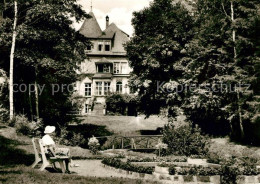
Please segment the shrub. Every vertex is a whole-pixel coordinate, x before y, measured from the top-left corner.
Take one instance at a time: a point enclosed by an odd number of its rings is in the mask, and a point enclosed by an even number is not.
[[[17,133],[20,133],[24,135],[29,135],[31,131],[29,124],[29,122],[27,118],[23,115],[19,116],[16,117],[15,126]]]
[[[0,104],[0,122],[5,123],[3,122],[7,122],[9,117],[8,110],[2,107],[4,106]]]
[[[178,168],[177,170],[175,165],[171,165],[170,167],[169,165],[169,174],[172,175],[176,175],[174,174],[181,175],[197,175],[204,176],[221,175],[222,173],[222,169],[220,168],[203,167],[201,166],[186,167]]]
[[[176,168],[174,167],[169,167],[169,174],[171,175],[175,175],[176,173]]]
[[[203,157],[207,154],[208,150],[209,140],[207,136],[203,136],[201,133],[200,129],[198,127],[192,128],[191,125],[187,125],[176,128],[175,128],[173,124],[169,124],[164,127],[163,132],[163,142],[167,144],[168,146],[168,154],[182,155],[189,156],[194,155],[198,155],[199,157]]]
[[[118,114],[125,115],[129,114],[129,111],[135,111],[135,109],[138,103],[138,100],[136,96],[135,95],[123,94],[112,94],[106,97],[106,105],[108,113],[108,114],[113,115],[113,114],[118,115]],[[133,114],[130,113],[132,116]],[[131,106],[128,105],[131,104]],[[137,113],[133,113],[135,114]],[[130,108],[132,109],[129,109]]]
[[[66,127],[61,127],[60,125],[60,135],[55,137],[55,142],[59,142],[57,143],[69,146],[78,146],[85,145],[86,143],[85,138],[84,140],[84,136],[79,133],[72,132],[68,131]]]
[[[232,157],[226,158],[221,160],[220,164],[222,165],[222,183],[225,184],[231,184],[235,183],[236,180],[239,175],[258,175],[259,173],[259,172],[256,167],[257,163],[257,160],[253,158],[246,157],[242,157],[238,158],[233,156]]]
[[[10,119],[9,125],[11,125],[15,127],[16,128],[16,132],[24,135],[31,136],[37,136],[41,135],[41,130],[43,126],[41,118],[35,122],[36,121],[29,121],[26,117],[25,115],[16,115],[11,121]]]
[[[106,165],[110,165],[109,166],[125,170],[135,172],[141,173],[152,174],[154,170],[154,168],[152,167],[137,166],[132,164],[128,162],[122,162],[121,160],[113,158],[106,158],[102,160],[102,163]]]
[[[94,137],[90,138],[88,143],[89,149],[90,150],[92,154],[96,155],[98,152],[98,150],[100,146],[98,139],[95,138],[97,137],[92,136]]]
[[[207,161],[208,163],[219,164],[221,160],[221,159],[217,153],[211,152],[213,153],[209,153],[207,157]]]

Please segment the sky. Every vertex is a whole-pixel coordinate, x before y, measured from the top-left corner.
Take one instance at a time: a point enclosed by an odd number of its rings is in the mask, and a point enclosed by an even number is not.
[[[138,11],[144,8],[149,6],[149,3],[153,0],[92,0],[92,10],[102,30],[106,29],[105,28],[105,17],[108,15],[110,19],[110,23],[114,23],[122,30],[131,36],[132,36],[134,30],[131,24],[132,14],[134,11]],[[89,13],[91,5],[91,0],[78,0],[78,3],[82,5],[84,10],[88,13]],[[83,22],[79,23],[75,23],[74,25],[76,30],[78,30],[81,26]]]

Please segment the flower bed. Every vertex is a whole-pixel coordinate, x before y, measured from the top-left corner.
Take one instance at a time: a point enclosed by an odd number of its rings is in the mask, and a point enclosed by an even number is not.
[[[182,168],[174,166],[170,166],[169,169],[169,174],[172,175],[176,175],[174,174],[181,175],[195,175],[206,176],[221,175],[222,173],[222,169],[220,168],[204,167],[200,166],[186,167],[182,167]]]
[[[102,162],[103,164],[111,166],[117,168],[125,170],[130,171],[141,173],[152,174],[154,170],[154,168],[152,167],[146,167],[134,165],[128,162],[124,162],[118,159],[112,158],[106,158],[102,160]]]
[[[153,174],[158,180],[162,180],[173,181],[181,183],[188,183],[193,182],[198,183],[196,182],[205,183],[209,183],[220,184],[220,180],[219,169],[204,167],[190,167],[182,168],[173,166],[167,167],[163,167],[157,166],[155,167],[155,171]]]
[[[154,175],[157,179],[162,180],[168,180],[182,182],[207,182],[205,183],[210,182],[215,184],[220,182],[221,180],[221,183],[226,184],[231,182],[240,184],[259,183],[260,179],[260,171],[258,167],[239,167],[223,165],[223,166],[216,168],[199,166],[185,167],[177,167],[174,165],[161,164],[161,165],[155,167],[155,170]]]

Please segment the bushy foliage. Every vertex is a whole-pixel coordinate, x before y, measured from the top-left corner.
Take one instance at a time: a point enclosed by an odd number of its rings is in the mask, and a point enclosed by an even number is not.
[[[176,175],[174,174],[181,175],[199,175],[204,176],[221,175],[222,173],[222,172],[221,168],[204,167],[200,166],[186,167],[184,167],[176,169],[176,166],[173,165],[169,167],[169,174],[172,175]]]
[[[256,167],[256,160],[251,158],[246,157],[242,158],[230,157],[231,158],[223,159],[220,164],[222,165],[221,170],[222,168],[222,183],[225,184],[231,184],[236,183],[237,178],[238,180],[239,175],[256,175],[260,174]]]
[[[256,160],[248,158],[249,157],[243,158],[239,158],[231,157],[227,159],[222,159],[220,163],[221,165],[222,166],[217,168],[197,166],[188,167],[176,168],[176,165],[170,165],[169,168],[169,174],[173,175],[177,174],[178,175],[199,175],[204,176],[221,175],[221,180],[222,184],[235,184],[237,180],[240,175],[256,175],[260,174],[256,167]]]
[[[100,144],[97,138],[93,136],[93,137],[89,139],[88,143],[89,149],[90,150],[92,154],[96,155],[97,154],[100,147]]]
[[[221,159],[218,154],[213,152],[214,153],[208,153],[207,160],[208,164],[209,163],[219,164],[221,160]]]
[[[170,0],[154,0],[149,7],[133,14],[134,18],[132,22],[136,33],[126,45],[127,55],[133,70],[130,82],[138,91],[142,102],[145,106],[145,113],[149,115],[155,113],[159,113],[162,108],[166,108],[170,118],[176,117],[178,109],[182,109],[188,120],[199,125],[203,132],[217,136],[229,135],[236,140],[258,143],[260,138],[259,133],[259,119],[260,103],[259,98],[260,90],[259,86],[260,80],[260,55],[259,48],[260,44],[259,29],[260,20],[259,11],[260,3],[256,0],[249,1],[245,0],[233,1],[213,0],[199,0],[193,1],[194,8],[190,9],[179,3],[174,3]]]
[[[86,142],[84,136],[79,133],[72,132],[68,131],[66,127],[60,127],[60,129],[59,136],[56,136],[55,138],[58,143],[61,144],[69,146],[81,146],[86,144]]]
[[[193,155],[197,155],[202,157],[206,155],[208,151],[208,144],[209,144],[207,136],[202,135],[200,130],[198,127],[192,128],[192,126],[191,125],[187,125],[176,128],[175,128],[173,124],[169,124],[164,127],[163,132],[163,142],[167,144],[168,146],[168,151],[170,154],[181,155],[189,156]]]
[[[25,115],[17,115],[8,123],[11,125],[15,127],[16,128],[16,132],[24,135],[31,136],[37,136],[41,135],[42,129],[43,131],[43,124],[41,120],[42,119],[40,119],[36,121],[29,121]]]
[[[35,103],[38,98],[39,105],[39,116],[47,123],[57,125],[57,123],[64,124],[70,120],[70,116],[65,115],[72,110],[70,98],[73,86],[71,84],[77,80],[77,75],[75,71],[78,67],[76,64],[81,62],[86,58],[85,49],[90,43],[87,39],[72,27],[73,20],[80,21],[89,17],[83,9],[82,11],[82,6],[76,3],[76,0],[62,0],[52,1],[28,0],[28,1],[18,1],[18,9],[24,11],[19,11],[18,15],[16,44],[14,56],[14,84],[22,84],[28,86],[32,84],[38,84],[43,89],[39,91],[37,99],[35,96],[35,91],[31,89],[30,94],[28,87],[26,92],[17,91],[14,95],[15,114],[22,113],[26,114],[30,117],[37,114]],[[13,29],[12,31],[14,14],[13,9],[13,2],[9,1],[5,1],[6,5],[5,11],[3,12],[5,19],[1,21],[0,27],[0,47],[1,51],[0,66],[5,72],[9,71],[9,59],[11,44]],[[56,89],[54,90],[54,84]]]
[[[0,103],[0,122],[4,123],[8,122],[9,115],[9,111],[5,108],[3,108],[3,107]]]
[[[135,111],[135,109],[138,104],[138,100],[136,96],[135,95],[123,94],[113,94],[113,93],[106,97],[106,105],[108,113],[109,114],[117,114],[128,115],[127,108],[129,110],[128,108],[135,108],[133,109],[129,109],[134,111]],[[131,106],[129,105],[130,103],[131,105]]]
[[[137,166],[132,164],[128,162],[124,162],[118,159],[112,158],[106,158],[102,160],[102,163],[106,165],[110,165],[109,166],[125,170],[135,172],[141,173],[152,174],[152,173],[154,170],[154,168],[153,167],[149,167]]]

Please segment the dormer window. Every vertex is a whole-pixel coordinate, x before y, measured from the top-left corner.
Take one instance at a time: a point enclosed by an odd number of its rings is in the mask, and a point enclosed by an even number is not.
[[[110,51],[110,42],[105,42],[105,51]]]
[[[104,64],[103,69],[103,73],[110,73],[110,68],[108,64]]]
[[[110,65],[108,64],[98,64],[97,67],[97,73],[110,73]]]
[[[91,50],[91,46],[89,46],[91,45],[87,46],[87,51],[90,51]]]

